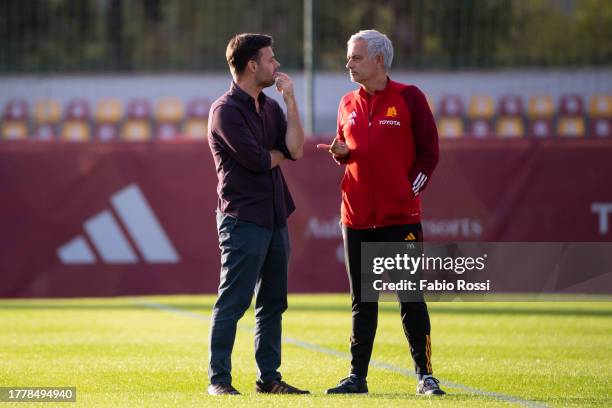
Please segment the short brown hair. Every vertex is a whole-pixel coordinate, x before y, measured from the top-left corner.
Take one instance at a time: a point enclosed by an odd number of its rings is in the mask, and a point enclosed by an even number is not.
[[[243,33],[235,35],[229,42],[226,51],[226,57],[229,67],[233,74],[239,74],[243,72],[248,62],[253,59],[257,60],[260,49],[273,45],[273,39],[270,35],[261,34]]]

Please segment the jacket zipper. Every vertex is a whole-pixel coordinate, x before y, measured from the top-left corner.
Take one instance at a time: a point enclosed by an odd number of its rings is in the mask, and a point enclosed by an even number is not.
[[[376,224],[377,218],[376,214],[375,197],[374,191],[375,181],[373,175],[373,164],[371,148],[373,144],[372,141],[372,121],[373,115],[375,108],[375,103],[376,99],[375,95],[371,95],[371,106],[366,100],[366,105],[368,108],[368,144],[370,148],[370,158],[369,162],[370,166],[371,193],[371,200],[373,219],[373,228],[377,228]]]

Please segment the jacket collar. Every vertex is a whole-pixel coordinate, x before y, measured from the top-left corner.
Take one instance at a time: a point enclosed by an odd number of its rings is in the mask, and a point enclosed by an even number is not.
[[[384,89],[377,91],[375,91],[374,95],[372,95],[368,94],[363,86],[362,86],[358,89],[358,93],[360,97],[367,100],[368,99],[372,97],[376,97],[387,92],[390,88],[393,81],[387,75],[387,83]]]

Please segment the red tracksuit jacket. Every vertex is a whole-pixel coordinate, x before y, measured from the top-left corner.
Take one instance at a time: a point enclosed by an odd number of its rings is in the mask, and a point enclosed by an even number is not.
[[[421,222],[421,207],[419,195],[430,179],[439,157],[437,128],[425,96],[416,86],[402,84],[389,79],[386,88],[372,96],[368,94],[361,88],[345,95],[339,105],[337,124],[337,137],[346,142],[350,150],[348,157],[340,159],[338,163],[347,164],[341,185],[342,197],[341,222],[350,228],[363,229]]]

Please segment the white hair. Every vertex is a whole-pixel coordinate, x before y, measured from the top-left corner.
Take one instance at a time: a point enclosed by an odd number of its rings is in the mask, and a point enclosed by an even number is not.
[[[376,30],[362,30],[357,33],[352,35],[348,41],[347,46],[358,40],[362,40],[366,42],[369,57],[374,57],[378,55],[383,55],[384,66],[386,71],[390,70],[393,58],[393,45],[387,36]]]

